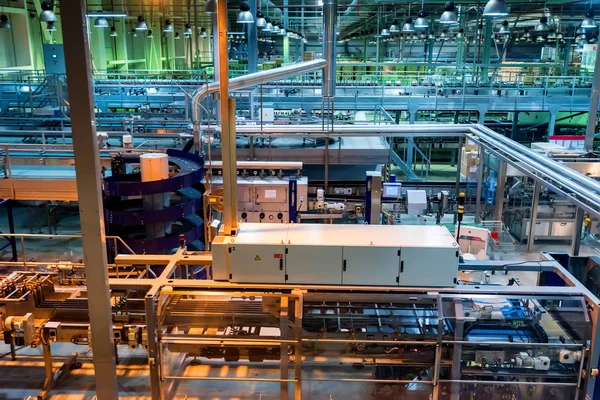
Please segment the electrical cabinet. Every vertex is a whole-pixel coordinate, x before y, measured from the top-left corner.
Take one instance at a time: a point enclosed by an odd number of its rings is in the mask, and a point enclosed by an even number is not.
[[[237,235],[227,240],[217,236],[213,242],[213,274],[216,279],[227,279],[233,282],[248,283],[277,283],[319,285],[415,286],[434,287],[453,286],[457,277],[459,248],[453,237],[444,226],[416,226],[317,224],[289,224],[241,223]]]
[[[237,236],[231,239],[229,257],[229,280],[233,282],[243,282],[285,283],[285,246],[284,241],[287,237],[288,225],[282,224],[243,224]]]
[[[398,285],[399,270],[400,264],[400,249],[392,247],[343,246],[343,267],[342,284],[347,285],[372,285],[391,286]]]
[[[285,250],[285,246],[281,244],[236,244],[231,244],[230,263],[230,280],[233,282],[252,282],[275,283],[285,283],[285,262],[284,258]]]
[[[341,284],[342,280],[342,246],[313,246],[300,245],[296,246],[287,246],[286,263],[287,283],[337,285]]]
[[[453,286],[457,277],[457,271],[459,251],[457,247],[453,248],[445,247],[426,247],[405,247],[401,249],[400,264],[400,271],[399,286]]]

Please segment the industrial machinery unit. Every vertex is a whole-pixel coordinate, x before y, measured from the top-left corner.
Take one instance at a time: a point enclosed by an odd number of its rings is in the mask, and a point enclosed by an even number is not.
[[[149,354],[151,388],[138,394],[159,398],[183,392],[174,384],[183,380],[203,382],[226,380],[234,390],[244,390],[244,383],[258,380],[284,384],[267,390],[270,395],[280,391],[283,399],[291,389],[297,398],[311,397],[328,384],[343,382],[362,398],[397,396],[418,399],[480,398],[486,394],[494,398],[577,399],[592,398],[599,356],[596,340],[599,301],[549,255],[544,261],[512,263],[466,262],[453,266],[474,274],[482,270],[537,271],[541,282],[566,283],[566,287],[474,286],[461,283],[443,288],[357,285],[350,281],[340,285],[267,283],[235,283],[189,279],[194,268],[215,264],[209,253],[193,253],[182,247],[173,256],[121,255],[110,268],[113,332],[116,348],[141,349]],[[79,285],[86,280],[81,266],[28,266],[28,271],[15,271],[1,280],[0,306],[3,335],[17,361],[19,346],[41,346],[51,367],[51,343],[66,342],[93,346],[89,334],[88,305]],[[196,368],[196,358],[217,370],[217,375]],[[246,366],[233,377],[227,371],[227,366]],[[163,271],[154,278],[147,268],[161,267]],[[362,284],[368,276],[347,272]],[[48,368],[49,379],[44,390],[52,388],[52,367]],[[76,359],[68,359],[67,366],[76,366]],[[284,225],[248,225],[276,228]],[[244,264],[253,263],[242,258]]]

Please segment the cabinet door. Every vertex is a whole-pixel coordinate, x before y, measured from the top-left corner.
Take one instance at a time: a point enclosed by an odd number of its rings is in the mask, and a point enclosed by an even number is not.
[[[414,286],[432,287],[454,286],[458,273],[458,248],[425,248],[401,248],[400,278],[399,286]]]
[[[398,286],[399,268],[400,264],[399,249],[391,247],[382,247],[378,248],[370,247],[360,247],[356,246],[348,247],[343,247],[343,285],[365,285]]]
[[[297,245],[287,247],[286,264],[287,283],[310,284],[322,284],[326,285],[333,284],[341,285],[342,275],[342,246],[319,246]]]
[[[231,282],[285,283],[285,245],[267,245],[245,244],[231,244],[230,264]]]

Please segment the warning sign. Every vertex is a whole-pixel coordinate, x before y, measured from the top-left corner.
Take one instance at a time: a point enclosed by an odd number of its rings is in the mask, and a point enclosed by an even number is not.
[[[255,255],[257,256],[253,259],[256,261],[260,261],[261,259],[259,255]]]

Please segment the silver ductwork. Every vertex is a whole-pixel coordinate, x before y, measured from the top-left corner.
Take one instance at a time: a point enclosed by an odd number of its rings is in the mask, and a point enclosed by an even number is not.
[[[326,65],[326,61],[322,59],[318,59],[291,65],[266,71],[262,71],[234,78],[229,80],[229,90],[235,90],[250,87],[298,75],[323,69]],[[194,126],[194,141],[198,146],[200,135],[200,110],[202,101],[210,94],[219,92],[219,82],[215,81],[195,91],[192,97],[192,118]]]
[[[323,57],[328,61],[323,76],[323,95],[329,97],[335,96],[336,78],[336,47],[337,41],[336,34],[337,12],[337,0],[324,0],[323,5]]]

